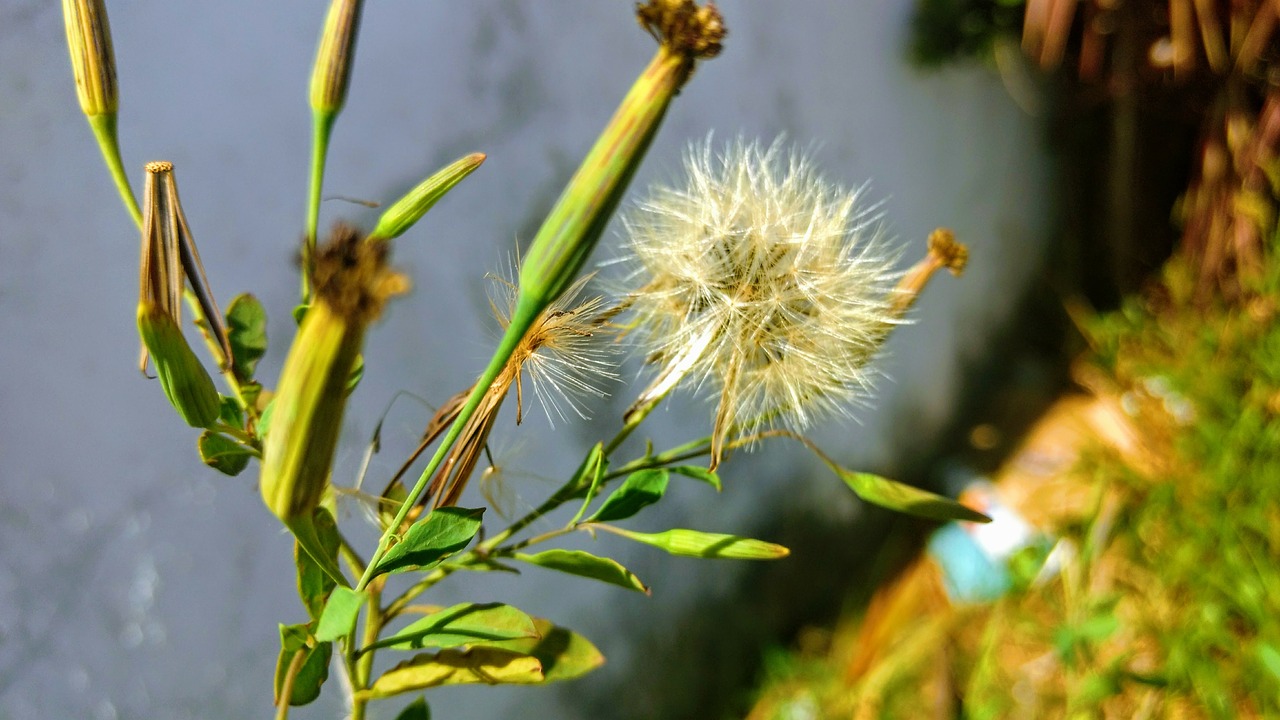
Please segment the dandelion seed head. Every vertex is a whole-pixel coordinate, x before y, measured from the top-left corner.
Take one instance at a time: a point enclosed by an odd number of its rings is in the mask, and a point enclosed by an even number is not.
[[[722,436],[735,426],[741,433],[776,422],[801,430],[823,416],[848,413],[867,399],[874,374],[869,364],[898,316],[892,309],[892,288],[898,276],[895,253],[887,252],[875,207],[862,204],[860,189],[849,190],[822,180],[807,154],[785,150],[779,140],[766,147],[739,139],[717,155],[708,140],[687,151],[683,185],[656,187],[623,218],[631,267],[631,303],[639,335],[650,355],[669,367],[680,361],[688,365],[685,382],[714,387],[720,393],[715,432]]]

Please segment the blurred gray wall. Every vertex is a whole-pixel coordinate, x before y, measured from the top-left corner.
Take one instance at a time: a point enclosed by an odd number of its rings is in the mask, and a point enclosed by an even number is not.
[[[201,466],[193,449],[196,434],[173,416],[158,387],[135,371],[137,234],[117,199],[75,98],[58,4],[36,0],[0,0],[0,676],[0,719],[266,717],[278,624],[302,618],[291,577],[290,542],[259,501],[253,471],[231,480]],[[721,4],[730,32],[723,56],[703,65],[675,103],[633,187],[676,176],[681,149],[713,130],[718,138],[786,136],[814,152],[829,180],[867,187],[908,260],[919,256],[929,230],[947,224],[971,245],[973,262],[961,282],[940,276],[919,303],[916,324],[897,333],[881,366],[888,376],[876,411],[819,430],[818,437],[846,464],[878,468],[910,449],[889,444],[909,436],[922,453],[952,406],[958,361],[982,353],[987,334],[1040,265],[1046,171],[1033,120],[1019,113],[991,72],[968,68],[921,76],[901,61],[910,2],[772,3],[727,0]],[[396,246],[396,261],[416,283],[370,334],[366,375],[348,413],[336,480],[350,483],[366,438],[393,392],[407,390],[438,402],[470,383],[495,342],[481,277],[502,265],[517,239],[526,240],[655,47],[622,1],[369,2],[349,101],[336,129],[325,194],[385,201],[465,151],[488,152],[488,161]],[[272,348],[259,373],[272,383],[290,338],[309,143],[306,81],[325,2],[109,2],[121,83],[120,135],[136,183],[145,160],[170,159],[214,289],[222,301],[251,289],[268,307]],[[677,560],[602,537],[594,547],[621,559],[656,589],[651,599],[531,570],[520,579],[469,577],[443,588],[434,601],[503,600],[568,624],[592,638],[610,659],[599,680],[615,683],[646,662],[634,639],[672,632],[665,620],[731,588],[736,566]],[[742,533],[782,506],[800,505],[854,524],[861,507],[845,488],[794,451],[738,456],[724,468],[725,493],[681,484],[642,529],[681,526]],[[576,465],[588,444],[612,429],[629,398],[622,386],[592,424],[548,424],[536,414],[517,435],[505,421],[493,444],[531,472],[510,477],[511,490],[534,504]],[[588,717],[568,688],[456,688],[429,695],[437,718]],[[706,432],[712,408],[685,395],[657,414],[650,430],[660,445]],[[387,420],[386,449],[373,468],[379,485],[410,446],[427,413],[411,402],[397,405]],[[332,200],[323,206],[323,225],[343,216],[370,224],[374,211]],[[335,716],[338,694],[333,684],[319,704],[295,712],[298,718]],[[617,242],[610,233],[595,258],[608,258]],[[682,655],[692,668],[700,661],[697,647]]]

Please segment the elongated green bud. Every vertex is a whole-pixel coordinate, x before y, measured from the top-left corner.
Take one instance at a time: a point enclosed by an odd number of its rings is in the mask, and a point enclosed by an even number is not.
[[[487,156],[482,153],[473,153],[457,160],[432,175],[390,206],[382,215],[370,236],[370,240],[387,240],[400,236],[414,224],[442,197],[458,183],[482,164]]]
[[[287,525],[310,519],[313,510],[319,505],[326,487],[339,434],[348,391],[348,381],[362,346],[366,326],[377,316],[387,298],[404,290],[408,281],[386,268],[387,244],[364,242],[351,226],[338,225],[329,243],[317,252],[316,299],[304,317],[286,359],[274,402],[271,426],[264,445],[260,487],[266,506]]]
[[[348,89],[363,0],[332,0],[322,33],[310,85],[310,104],[316,112],[336,113],[343,107]]]
[[[72,67],[80,106],[87,118],[123,202],[137,224],[142,225],[141,213],[125,174],[118,141],[117,126],[118,90],[114,55],[108,18],[103,0],[63,0],[64,21]]]
[[[190,426],[200,428],[208,427],[218,419],[220,403],[219,395],[208,373],[192,351],[174,318],[160,309],[156,304],[143,301],[139,303],[137,321],[143,344],[148,350],[164,393],[172,405]]]
[[[102,0],[63,0],[63,10],[71,61],[81,108],[87,116],[115,114],[118,106],[118,96],[114,55],[106,9]]]
[[[655,57],[624,98],[617,111],[561,195],[533,241],[520,274],[520,301],[536,314],[575,280],[580,269],[595,245],[653,137],[670,102],[690,76],[698,59],[718,55],[725,32],[719,13],[712,5],[700,8],[690,0],[652,0],[638,8],[639,21],[662,43]]]

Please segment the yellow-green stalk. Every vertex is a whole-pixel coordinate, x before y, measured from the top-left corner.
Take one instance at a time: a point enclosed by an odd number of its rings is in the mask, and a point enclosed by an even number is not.
[[[302,261],[302,291],[304,304],[310,302],[313,293],[312,278],[315,268],[314,258],[320,201],[329,140],[334,122],[345,104],[363,2],[359,0],[332,0],[322,32],[310,84],[310,102],[313,114],[313,143],[306,231]]]
[[[118,92],[114,54],[107,14],[103,0],[63,0],[63,10],[69,51],[80,105],[88,120],[122,200],[138,226],[142,225],[142,214],[124,171],[117,135]]]
[[[478,381],[467,402],[381,540],[357,588],[363,589],[408,513],[417,502],[449,450],[541,312],[573,283],[586,259],[594,247],[648,147],[669,104],[692,74],[697,60],[718,55],[725,32],[719,13],[712,4],[700,8],[691,0],[651,0],[637,8],[638,21],[661,42],[656,55],[632,87],[552,209],[532,243],[520,274],[516,305],[498,349]]]
[[[179,299],[184,277],[180,248],[183,242],[180,236],[185,224],[179,221],[176,190],[172,177],[172,164],[165,162],[153,162],[146,165],[137,322],[143,346],[140,365],[145,374],[148,354],[153,361],[163,390],[173,406],[188,424],[194,427],[208,427],[218,419],[220,399],[210,376],[191,350],[180,328],[181,303]]]
[[[401,235],[420,219],[439,199],[484,162],[486,155],[482,153],[472,153],[446,166],[418,185],[390,206],[381,216],[375,228],[370,234],[369,240],[389,240]]]
[[[275,398],[271,426],[264,443],[260,487],[265,504],[294,533],[300,545],[339,582],[347,584],[329,557],[318,546],[311,519],[325,494],[348,393],[348,382],[363,343],[364,333],[389,297],[404,291],[408,281],[386,267],[388,244],[364,242],[352,226],[338,225],[329,242],[316,253],[315,300],[302,321],[286,359]]]

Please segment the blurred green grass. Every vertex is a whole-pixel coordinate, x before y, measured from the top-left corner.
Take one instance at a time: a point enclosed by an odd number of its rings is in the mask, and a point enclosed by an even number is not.
[[[993,603],[963,607],[934,604],[893,633],[874,666],[854,676],[849,657],[866,637],[861,608],[850,611],[832,630],[812,630],[796,649],[778,649],[767,656],[752,720],[846,717],[865,718],[1153,717],[1216,718],[1280,717],[1280,321],[1280,263],[1273,262],[1241,303],[1231,306],[1193,301],[1192,272],[1179,260],[1168,263],[1157,290],[1128,299],[1119,310],[1090,319],[1083,328],[1092,348],[1086,359],[1090,389],[1121,406],[1140,440],[1141,452],[1125,453],[1099,439],[1079,453],[1068,478],[1087,495],[1086,511],[1051,532],[1072,542],[1076,552],[1057,577],[1046,583],[1016,582],[1014,591]],[[1048,491],[1033,501],[1051,503],[1062,499]]]

